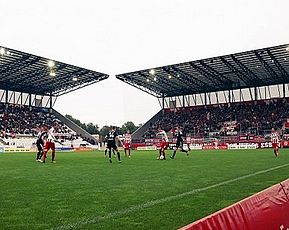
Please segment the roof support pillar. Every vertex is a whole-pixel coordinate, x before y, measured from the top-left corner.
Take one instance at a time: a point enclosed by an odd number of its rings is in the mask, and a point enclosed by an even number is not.
[[[182,107],[185,107],[185,96],[183,94],[182,99]]]
[[[7,112],[8,108],[8,90],[5,90],[5,112]]]
[[[257,101],[258,100],[258,96],[257,87],[254,87],[254,100]]]
[[[5,104],[8,104],[8,90],[5,90]]]
[[[231,98],[232,100],[231,95],[231,90],[229,90],[228,93],[228,102],[231,103]]]
[[[205,96],[204,101],[205,106],[207,106],[207,93],[204,93],[204,98]]]
[[[50,106],[49,104],[49,112],[52,113],[53,102],[52,99],[52,93],[50,93],[49,102]]]
[[[283,98],[285,98],[286,94],[286,88],[284,82],[283,84]]]
[[[32,96],[30,92],[28,98],[29,96],[29,108],[31,112],[32,109]]]
[[[162,93],[162,113],[164,114],[165,100],[164,93]]]

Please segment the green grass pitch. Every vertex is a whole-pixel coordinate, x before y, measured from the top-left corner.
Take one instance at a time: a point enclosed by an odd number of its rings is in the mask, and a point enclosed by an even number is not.
[[[0,153],[0,229],[126,229],[176,229],[214,212],[288,178],[289,174],[289,149],[281,149],[279,157],[275,158],[271,148],[263,150],[240,150],[192,151],[189,156],[178,152],[175,160],[168,159],[164,161],[156,160],[157,151],[132,151],[132,159],[125,158],[121,150],[122,164],[118,164],[115,158],[111,165],[101,151],[88,152],[56,153],[57,164],[48,163],[42,165],[34,160],[34,153]],[[168,150],[166,155],[170,155],[172,151]]]

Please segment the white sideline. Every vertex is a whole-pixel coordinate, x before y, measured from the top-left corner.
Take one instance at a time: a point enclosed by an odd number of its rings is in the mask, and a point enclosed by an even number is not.
[[[118,211],[112,212],[104,216],[96,216],[91,218],[87,218],[77,222],[52,228],[52,230],[56,230],[71,229],[78,228],[85,225],[99,222],[99,221],[124,215],[130,213],[134,211],[140,210],[160,204],[173,200],[187,196],[214,188],[224,185],[230,184],[230,183],[241,180],[261,174],[269,172],[278,169],[288,166],[289,166],[289,163],[282,165],[263,170],[232,179],[212,185],[205,187],[197,189],[193,189],[193,190],[175,195],[170,196],[163,198],[146,202],[142,204],[135,205],[125,209]]]

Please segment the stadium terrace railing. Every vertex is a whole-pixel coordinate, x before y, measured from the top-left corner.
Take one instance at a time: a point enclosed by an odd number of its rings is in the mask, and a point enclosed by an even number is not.
[[[80,127],[72,121],[67,118],[58,112],[54,109],[52,109],[52,111],[53,115],[57,118],[67,126],[74,131],[83,138],[84,138],[90,142],[94,142],[96,145],[97,141],[95,137],[94,137],[86,131]]]

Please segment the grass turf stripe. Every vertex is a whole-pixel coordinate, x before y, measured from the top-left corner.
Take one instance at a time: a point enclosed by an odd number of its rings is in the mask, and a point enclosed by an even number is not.
[[[109,213],[107,215],[101,216],[97,216],[90,218],[84,219],[77,222],[52,228],[52,230],[57,230],[76,229],[85,225],[97,223],[103,220],[116,217],[125,215],[135,211],[143,210],[143,209],[155,206],[156,205],[164,203],[181,198],[187,196],[211,189],[225,185],[238,181],[258,175],[289,166],[289,163],[282,165],[263,170],[258,171],[254,173],[249,174],[232,179],[215,184],[207,186],[202,188],[194,189],[190,191],[174,195],[159,199],[155,200],[148,201],[142,204],[135,205],[125,209]]]

